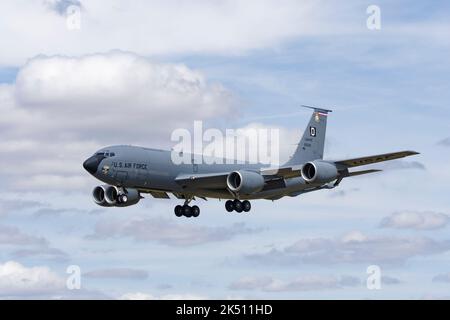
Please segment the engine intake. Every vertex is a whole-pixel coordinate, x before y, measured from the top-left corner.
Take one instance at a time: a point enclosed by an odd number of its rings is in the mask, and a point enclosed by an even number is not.
[[[235,171],[230,173],[227,177],[227,186],[229,190],[236,193],[245,194],[250,194],[258,192],[262,190],[264,186],[264,178],[259,174],[255,172],[242,170],[240,171]]]
[[[101,206],[108,207],[113,206],[106,201],[105,194],[106,189],[110,186],[107,185],[102,185],[94,188],[92,192],[92,195],[95,203]]]
[[[117,204],[119,199],[118,198],[120,191],[118,187],[114,186],[108,186],[105,191],[105,198],[106,202],[112,205],[116,205]]]
[[[327,162],[321,161],[315,161],[309,162],[302,166],[301,172],[302,178],[306,181],[310,183],[323,183],[330,182],[334,180],[339,176],[338,171],[335,165]]]
[[[127,189],[109,185],[102,185],[94,188],[93,193],[94,202],[102,206],[109,207],[113,206],[122,207],[130,206],[138,203],[141,198],[138,189],[128,188]]]

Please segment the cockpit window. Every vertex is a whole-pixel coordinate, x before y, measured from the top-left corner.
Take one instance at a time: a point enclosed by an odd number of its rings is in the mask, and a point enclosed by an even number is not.
[[[115,155],[115,153],[111,152],[112,153],[108,152],[100,152],[96,153],[97,156],[110,157],[116,156]]]

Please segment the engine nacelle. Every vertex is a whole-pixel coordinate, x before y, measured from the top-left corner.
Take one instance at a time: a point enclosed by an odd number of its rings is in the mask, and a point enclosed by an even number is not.
[[[102,185],[94,188],[92,192],[92,195],[95,203],[101,206],[108,207],[114,206],[113,205],[108,203],[106,200],[105,196],[106,190],[109,186],[107,185]]]
[[[94,188],[93,193],[94,201],[99,205],[107,207],[115,206],[120,207],[124,207],[133,205],[138,203],[141,198],[138,190],[131,188],[127,188],[127,189],[109,185],[102,185]]]
[[[258,192],[262,190],[264,186],[264,178],[259,174],[255,172],[242,170],[240,171],[235,171],[230,173],[227,177],[227,185],[228,189],[235,193],[244,194],[250,194]]]
[[[301,170],[301,175],[303,179],[307,182],[312,183],[323,183],[330,182],[334,180],[339,176],[338,171],[335,165],[322,161],[315,161],[309,162],[304,165]]]

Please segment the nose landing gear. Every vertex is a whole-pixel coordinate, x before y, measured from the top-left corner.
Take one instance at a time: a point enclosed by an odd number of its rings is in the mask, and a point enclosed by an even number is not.
[[[247,200],[241,201],[237,199],[233,200],[230,200],[226,201],[225,205],[225,209],[229,212],[235,211],[239,213],[243,212],[249,212],[251,209],[251,203]]]

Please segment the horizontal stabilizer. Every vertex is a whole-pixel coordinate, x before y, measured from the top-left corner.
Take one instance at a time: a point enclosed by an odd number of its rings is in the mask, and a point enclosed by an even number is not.
[[[311,106],[305,105],[301,105],[301,107],[302,107],[314,110],[316,112],[321,112],[328,113],[333,111],[329,109],[326,109],[318,107]]]

